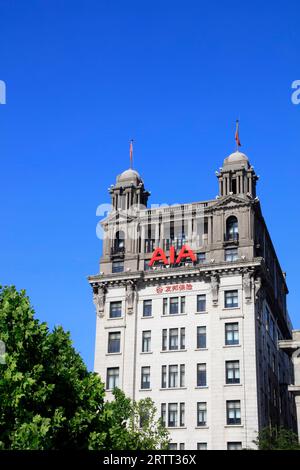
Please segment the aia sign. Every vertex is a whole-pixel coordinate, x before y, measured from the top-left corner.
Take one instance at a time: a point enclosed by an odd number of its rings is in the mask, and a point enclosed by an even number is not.
[[[149,263],[149,266],[152,267],[155,262],[161,262],[165,265],[169,265],[180,264],[183,260],[188,259],[192,260],[194,263],[196,260],[196,256],[192,250],[187,245],[183,245],[176,258],[175,247],[171,246],[170,249],[169,260],[162,248],[156,248]]]

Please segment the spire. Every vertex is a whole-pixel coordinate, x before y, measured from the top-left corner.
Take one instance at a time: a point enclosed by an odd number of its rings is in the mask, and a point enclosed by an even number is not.
[[[239,146],[240,148],[241,144],[239,137],[239,120],[236,120],[236,128],[235,135],[236,147],[236,151],[239,151]]]
[[[133,142],[134,142],[132,138],[130,141],[129,155],[130,157],[130,169],[134,168],[133,167]]]

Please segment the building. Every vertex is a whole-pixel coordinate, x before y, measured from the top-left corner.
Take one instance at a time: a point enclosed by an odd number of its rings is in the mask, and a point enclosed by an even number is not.
[[[258,430],[265,426],[280,424],[296,430],[295,405],[288,387],[292,379],[291,359],[278,345],[278,340],[291,340],[292,332],[286,305],[287,285],[261,211],[260,201],[256,195],[257,176],[246,155],[237,151],[224,160],[222,168],[216,173],[219,184],[219,194],[216,199],[167,207],[147,208],[149,194],[139,173],[131,169],[124,171],[109,189],[113,209],[102,223],[104,235],[102,256],[100,260],[100,274],[88,277],[93,290],[97,316],[95,358],[95,370],[105,380],[108,398],[114,386],[119,386],[127,395],[136,400],[149,396],[154,400],[163,420],[170,432],[172,449],[231,449],[254,448]]]

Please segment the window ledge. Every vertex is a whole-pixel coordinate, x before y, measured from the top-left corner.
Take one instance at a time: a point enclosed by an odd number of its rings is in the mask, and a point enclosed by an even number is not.
[[[196,386],[195,389],[207,389],[210,387],[206,385],[207,386]]]
[[[107,353],[104,355],[109,356],[115,356],[122,355],[122,352],[116,352],[114,353]]]
[[[234,310],[238,310],[241,308],[238,306],[236,307],[225,307],[221,310],[226,311]]]
[[[207,346],[206,348],[196,348],[195,351],[207,351],[208,350]]]
[[[196,311],[195,314],[200,315],[206,314],[210,313],[206,310],[204,311],[198,311],[200,312]]]
[[[186,387],[168,387],[164,388],[160,388],[159,390],[162,391],[179,390],[185,390],[188,388]]]
[[[154,318],[154,316],[152,315],[150,316],[141,316],[141,319],[145,319]]]
[[[186,313],[178,313],[176,314],[162,314],[161,317],[168,317],[166,318],[172,317],[185,316],[188,314]]]
[[[228,384],[224,384],[224,387],[229,387],[234,386],[234,387],[238,386],[242,386],[244,384],[240,383],[231,383],[233,384],[229,383]]]
[[[107,320],[123,320],[124,318],[124,316],[121,316],[117,317],[108,317]]]
[[[169,430],[177,429],[175,430],[187,429],[187,427],[185,426],[166,426],[165,424],[166,429],[171,429]]]
[[[237,347],[241,347],[241,344],[233,344],[231,345],[223,345],[223,348],[228,348]]]
[[[183,352],[187,352],[187,349],[178,349],[174,350],[162,350],[159,352],[164,353],[171,353],[176,352],[174,353]]]
[[[206,426],[196,426],[195,429],[209,429],[209,426],[205,425]]]
[[[140,354],[153,354],[153,351],[141,351]]]
[[[143,388],[145,389],[141,388],[139,390],[140,392],[149,391],[147,392],[152,391],[152,388]]]
[[[228,424],[223,427],[228,428],[242,428],[245,426],[241,424]]]

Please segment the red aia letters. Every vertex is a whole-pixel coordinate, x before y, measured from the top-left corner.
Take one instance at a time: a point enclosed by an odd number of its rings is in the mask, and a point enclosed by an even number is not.
[[[171,246],[170,248],[169,261],[165,253],[162,248],[156,248],[149,263],[149,265],[151,268],[156,261],[162,262],[165,265],[178,264],[183,260],[187,258],[189,258],[194,262],[196,261],[196,257],[192,250],[187,246],[189,245],[183,245],[175,261],[175,247]]]

